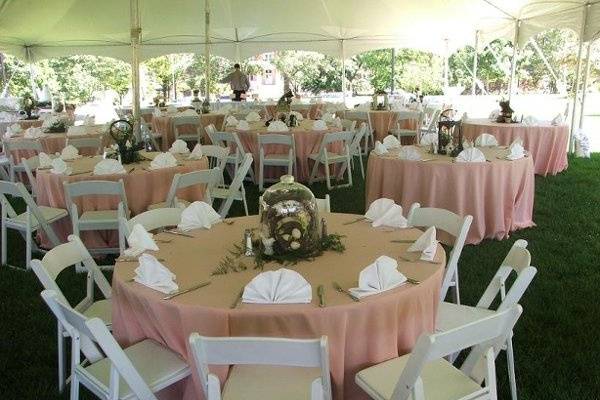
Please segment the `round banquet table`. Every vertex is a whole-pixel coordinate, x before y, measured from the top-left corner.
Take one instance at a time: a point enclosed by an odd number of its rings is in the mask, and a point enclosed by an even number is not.
[[[8,127],[16,123],[20,125],[23,130],[27,129],[31,127],[41,127],[43,123],[43,119],[39,119],[35,120],[26,120],[6,121],[0,122],[0,135],[4,135],[5,132]]]
[[[246,130],[235,129],[245,150],[252,153],[254,161],[255,176],[258,177],[260,167],[259,156],[258,134],[293,134],[294,138],[296,153],[296,169],[294,173],[296,181],[304,182],[308,182],[313,165],[312,161],[309,162],[308,156],[319,152],[320,146],[324,135],[328,133],[341,131],[341,129],[329,125],[327,130],[312,130],[314,120],[305,119],[300,122],[299,127],[295,127],[286,132],[269,132],[263,121],[249,123],[250,129]],[[265,167],[265,178],[277,178],[283,174],[287,173],[287,167]],[[288,154],[289,147],[281,145],[269,145],[265,147],[265,154]],[[342,151],[342,144],[340,142],[329,145],[328,150],[332,152],[337,152]]]
[[[192,230],[194,238],[182,237],[159,233],[157,238],[172,239],[170,243],[162,244],[156,254],[175,275],[180,289],[209,280],[210,285],[166,301],[164,294],[130,281],[137,263],[117,263],[113,277],[112,308],[113,333],[121,344],[128,345],[146,338],[154,339],[182,355],[188,362],[194,363],[187,344],[189,335],[194,332],[207,336],[257,336],[303,338],[328,337],[332,384],[335,399],[365,399],[369,397],[354,384],[354,375],[361,369],[410,352],[420,334],[433,331],[445,261],[445,251],[438,245],[435,263],[399,261],[399,271],[422,282],[417,285],[409,284],[354,302],[345,295],[335,291],[332,286],[334,280],[347,289],[356,285],[360,271],[382,254],[392,257],[406,253],[409,243],[391,243],[392,239],[416,239],[421,232],[415,229],[391,231],[371,228],[366,221],[343,225],[357,217],[349,214],[322,214],[326,219],[330,231],[345,235],[346,252],[342,253],[327,252],[312,261],[303,261],[291,267],[307,279],[313,288],[312,304],[242,304],[230,309],[241,289],[260,272],[252,268],[254,262],[249,258],[244,261],[248,269],[242,272],[211,276],[212,272],[231,248],[242,240],[245,229],[258,226],[258,216],[232,219],[233,225],[217,224],[210,230]],[[203,395],[197,376],[193,376],[162,398],[202,399]],[[318,307],[317,287],[322,284],[325,288],[325,308]],[[224,382],[227,375],[227,367],[210,368]],[[268,263],[264,269],[279,269],[275,263]],[[410,254],[411,259],[417,259],[417,254]]]
[[[167,151],[175,140],[175,135],[173,121],[176,118],[181,115],[174,114],[158,117],[154,116],[152,119],[152,126],[153,132],[160,133],[162,137],[161,142],[162,150]],[[224,114],[211,113],[207,114],[199,114],[200,118],[200,123],[203,129],[204,128],[212,123],[218,131],[222,129],[225,116]],[[196,133],[197,131],[198,125],[193,125],[185,125],[180,128],[180,133],[185,134]],[[205,131],[203,134],[203,138],[205,142],[209,141]]]
[[[488,133],[496,137],[500,145],[510,145],[516,138],[521,138],[525,149],[532,155],[536,174],[544,176],[549,175],[555,175],[568,167],[567,155],[569,134],[567,125],[552,125],[548,123],[542,123],[534,125],[526,125],[521,123],[511,124],[498,123],[485,119],[471,119],[464,122],[462,126],[463,137],[474,141],[481,133]]]
[[[398,113],[413,113],[416,111],[410,110],[395,111],[387,110],[370,110],[368,111],[375,140],[382,141],[389,134],[390,130],[395,129],[398,118]],[[401,124],[401,129],[409,129],[416,130],[417,119],[404,119]],[[360,121],[364,121],[365,120],[355,118],[356,115],[352,109],[346,113],[348,119]],[[408,144],[413,142],[412,138],[402,138],[402,144]]]
[[[304,118],[311,119],[317,119],[321,110],[323,109],[324,105],[323,103],[305,104],[298,104],[292,103],[291,108],[292,111],[296,111],[302,114]],[[268,117],[271,118],[277,115],[277,104],[266,104],[265,108],[269,115]]]
[[[208,162],[206,158],[198,160],[189,160],[180,156],[176,156],[181,165],[175,167],[153,170],[148,169],[150,161],[146,160],[135,164],[124,165],[127,174],[116,174],[96,176],[92,174],[94,166],[103,159],[99,156],[95,157],[83,157],[69,163],[73,172],[70,176],[54,174],[47,170],[38,169],[36,175],[38,197],[36,202],[40,205],[61,208],[66,208],[66,204],[63,183],[90,180],[105,180],[116,181],[123,179],[129,208],[133,216],[145,211],[149,205],[165,201],[174,175],[208,168]],[[119,201],[115,196],[86,196],[73,200],[78,207],[79,212],[99,210],[116,209]],[[91,248],[114,247],[118,246],[118,235],[116,231],[86,231],[80,233],[85,245]],[[177,191],[178,198],[189,201],[202,200],[204,196],[204,188],[198,185]],[[66,241],[67,236],[72,233],[72,225],[69,217],[52,224],[60,240]],[[141,153],[150,160],[159,153]],[[46,239],[42,237],[44,246],[48,245]]]
[[[448,156],[426,154],[424,148],[420,150],[425,161],[414,161],[398,159],[397,150],[390,151],[387,155],[379,156],[372,151],[369,158],[366,187],[366,206],[375,200],[383,197],[393,199],[407,211],[414,202],[420,203],[422,207],[434,207],[446,209],[463,216],[472,215],[473,221],[468,234],[466,243],[477,244],[485,238],[503,239],[508,237],[510,232],[519,229],[535,226],[532,218],[533,212],[535,184],[533,162],[531,155],[515,161],[510,161],[498,158],[507,153],[505,148],[481,148],[489,162],[471,163],[456,163]],[[448,236],[442,235],[442,239],[448,241]]]

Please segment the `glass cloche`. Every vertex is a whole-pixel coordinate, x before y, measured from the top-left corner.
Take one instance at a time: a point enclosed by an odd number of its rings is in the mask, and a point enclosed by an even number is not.
[[[285,175],[280,178],[280,182],[272,186],[266,190],[259,205],[260,221],[260,233],[262,244],[267,255],[279,255],[291,253],[301,256],[305,253],[308,257],[318,248],[320,237],[320,222],[317,204],[313,193],[305,186],[294,181],[294,177],[290,175]]]

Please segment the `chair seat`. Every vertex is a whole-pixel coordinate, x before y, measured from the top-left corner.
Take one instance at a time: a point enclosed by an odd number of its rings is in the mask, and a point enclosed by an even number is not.
[[[235,365],[231,369],[227,380],[224,385],[222,400],[236,400],[240,399],[249,400],[304,400],[311,399],[311,387],[314,380],[320,378],[320,368],[309,368],[255,365]]]
[[[415,136],[417,135],[417,131],[416,130],[406,129],[394,129],[390,130],[390,133],[396,136],[409,137]]]
[[[0,154],[0,166],[6,166],[10,164],[10,162],[8,158],[5,154]]]
[[[216,187],[211,190],[211,197],[214,198],[223,199],[227,199],[229,196],[229,190],[228,188],[220,187]],[[238,192],[234,194],[234,199],[239,201],[243,200],[243,196],[240,190]]]
[[[79,218],[79,229],[118,229],[118,210],[98,210],[96,211],[87,211],[83,212]]]
[[[455,400],[478,391],[486,392],[487,391],[443,358],[426,364],[420,376],[422,380],[426,400]],[[356,383],[372,398],[378,400],[387,400],[391,398],[398,380],[410,357],[409,353],[401,357],[392,359],[361,371],[355,376]]]
[[[49,223],[51,223],[67,216],[68,215],[67,211],[63,209],[43,206],[37,206],[42,215],[45,220]],[[27,212],[18,215],[14,218],[9,218],[10,222],[25,226],[27,223]],[[32,226],[33,231],[38,228],[39,224],[37,220],[33,214],[31,214]]]
[[[106,325],[112,325],[111,299],[102,299],[91,304],[82,314],[89,318],[99,318],[104,321]]]
[[[439,305],[436,326],[436,331],[443,332],[481,319],[495,314],[495,311],[484,308],[473,307],[446,302],[441,302]]]
[[[274,153],[272,154],[265,154],[264,157],[265,160],[273,160],[289,162],[289,155],[285,154],[280,154]]]
[[[344,161],[346,160],[346,156],[345,155],[327,151],[327,157],[330,162],[340,161]],[[319,159],[320,153],[309,154],[309,159],[314,160],[315,160]]]
[[[199,137],[198,138],[198,134],[181,134],[176,138],[178,139],[186,141],[197,141]]]
[[[131,346],[124,350],[127,356],[141,376],[153,392],[160,390],[190,374],[190,369],[183,359],[176,353],[162,346],[156,342],[150,339],[146,339]],[[83,375],[102,391],[108,392],[109,386],[111,361],[107,358],[100,360],[85,368],[77,366],[79,373]],[[119,389],[119,399],[132,399],[136,396],[122,378],[120,378]]]

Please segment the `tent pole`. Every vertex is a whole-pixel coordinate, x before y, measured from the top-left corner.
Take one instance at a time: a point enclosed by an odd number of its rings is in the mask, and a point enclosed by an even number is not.
[[[513,93],[515,93],[517,88],[516,75],[517,62],[519,50],[519,46],[518,44],[520,31],[520,27],[521,21],[519,20],[515,20],[515,28],[513,42],[513,51],[511,63],[511,67],[509,85],[509,101],[511,100]]]
[[[131,39],[132,57],[131,63],[132,71],[132,91],[133,97],[132,106],[133,122],[134,134],[139,138],[140,126],[140,80],[139,69],[140,65],[139,54],[139,50],[141,35],[141,31],[139,9],[139,0],[130,0]]]
[[[579,36],[579,45],[574,89],[573,98],[573,104],[572,111],[570,132],[569,139],[569,151],[571,154],[574,150],[574,145],[573,138],[575,127],[576,118],[577,110],[577,100],[579,92],[580,83],[581,77],[581,69],[583,49],[584,37],[586,29],[589,5],[586,5],[583,9],[581,28]]]
[[[210,57],[210,38],[209,34],[210,30],[210,15],[209,0],[205,0],[205,59],[206,65],[205,72],[206,86],[205,90],[206,96],[207,101],[210,101],[210,78],[211,74]]]
[[[391,85],[390,83],[391,93],[393,94],[395,90],[395,75],[396,71],[395,67],[396,49],[392,47],[391,52]]]
[[[479,35],[479,31],[476,31],[475,34],[474,48],[473,69],[473,78],[472,91],[472,95],[476,95],[477,79],[478,57]]]
[[[26,59],[28,66],[29,72],[30,88],[31,86],[32,95],[34,99],[38,99],[37,92],[37,90],[35,80],[35,72],[33,66],[33,62],[31,54],[31,50],[30,47],[26,47]]]
[[[342,66],[342,96],[344,105],[346,105],[346,73],[345,54],[344,41],[342,38],[340,41],[341,50]]]
[[[581,102],[581,110],[579,120],[579,126],[578,124],[579,130],[583,128],[586,95],[587,90],[590,71],[590,60],[591,54],[592,42],[590,41],[587,46],[586,59],[584,69],[585,72],[583,82]]]
[[[236,62],[239,63],[241,62],[240,49],[239,45],[239,41],[238,28],[235,28],[235,42],[236,48],[235,46],[236,56]]]
[[[444,92],[447,92],[447,90],[449,86],[449,46],[448,39],[444,39],[445,43],[444,63],[443,74]]]

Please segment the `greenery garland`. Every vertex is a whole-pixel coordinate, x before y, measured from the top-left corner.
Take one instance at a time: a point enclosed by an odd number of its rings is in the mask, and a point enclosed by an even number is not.
[[[268,255],[264,253],[264,247],[259,240],[253,240],[254,262],[254,269],[262,271],[266,263],[275,262],[287,267],[295,265],[300,261],[311,261],[320,256],[326,251],[331,251],[341,253],[345,252],[345,246],[342,241],[343,235],[333,233],[320,238],[315,250],[308,253],[291,252],[281,255]],[[211,276],[228,274],[230,272],[241,272],[247,270],[247,266],[242,259],[245,253],[245,244],[243,240],[240,244],[234,244],[232,249],[228,250],[229,254],[222,259],[217,267],[211,274]]]

